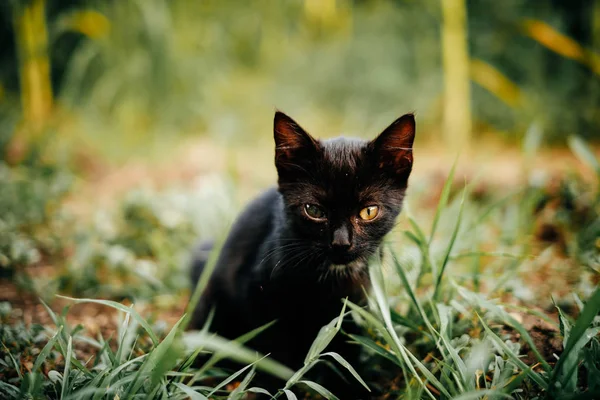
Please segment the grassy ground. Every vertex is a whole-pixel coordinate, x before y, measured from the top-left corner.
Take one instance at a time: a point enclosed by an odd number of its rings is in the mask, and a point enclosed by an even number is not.
[[[305,373],[319,361],[358,372],[377,398],[595,398],[600,396],[600,290],[600,193],[598,187],[598,162],[593,152],[581,142],[571,141],[571,149],[539,152],[482,145],[457,159],[440,148],[424,145],[418,150],[407,206],[387,244],[388,256],[372,266],[373,289],[369,308],[345,305],[364,326],[363,333],[347,338],[363,348],[361,365],[350,366],[326,347],[333,334],[345,334],[336,320],[317,337],[304,367],[297,373],[241,347],[248,336],[233,344],[201,332],[184,332],[186,306],[191,293],[186,268],[190,248],[197,239],[222,235],[245,202],[275,179],[270,143],[256,142],[254,149],[224,147],[209,139],[188,142],[162,162],[135,161],[117,168],[90,162],[83,177],[32,158],[18,166],[1,165],[0,174],[0,206],[4,211],[0,227],[0,339],[0,392],[3,397],[56,398],[249,398],[262,390],[255,374],[269,373],[281,378],[281,390],[274,397],[292,399],[298,396],[336,398]],[[239,371],[225,370],[214,365],[222,357],[239,361]],[[193,362],[200,352],[213,354],[199,364]]]

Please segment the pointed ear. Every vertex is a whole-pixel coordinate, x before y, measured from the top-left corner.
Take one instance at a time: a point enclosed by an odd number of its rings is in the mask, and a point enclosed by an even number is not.
[[[414,139],[416,126],[415,119],[413,114],[406,114],[396,120],[375,139],[369,144],[372,150],[378,167],[392,173],[402,179],[407,179],[412,169],[413,159],[413,154],[412,150]]]
[[[280,111],[276,111],[274,119],[275,161],[278,171],[289,168],[313,156],[319,147],[319,143],[305,131],[291,118]]]

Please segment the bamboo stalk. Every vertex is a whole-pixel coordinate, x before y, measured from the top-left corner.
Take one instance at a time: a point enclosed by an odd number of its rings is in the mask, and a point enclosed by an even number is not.
[[[467,27],[466,23],[467,13],[465,0],[441,0],[443,20],[442,33],[442,46],[444,79],[443,128],[446,145],[455,150],[463,149],[468,146],[471,138],[471,109],[469,67],[469,58],[467,44]]]
[[[23,5],[14,7],[13,18],[19,58],[19,67],[21,90],[21,100],[25,125],[34,132],[39,132],[43,125],[47,120],[52,110],[53,102],[50,72],[50,64],[48,54],[48,37],[45,14],[45,0],[32,0]]]

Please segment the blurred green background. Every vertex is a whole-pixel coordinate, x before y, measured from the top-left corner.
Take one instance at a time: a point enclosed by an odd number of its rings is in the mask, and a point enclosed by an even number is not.
[[[159,149],[185,135],[208,135],[229,145],[254,142],[257,137],[270,139],[271,113],[275,107],[288,112],[323,136],[340,134],[371,135],[402,112],[416,111],[420,124],[419,137],[443,145],[460,145],[473,138],[490,137],[516,144],[532,124],[541,129],[547,143],[563,144],[570,133],[597,139],[600,129],[600,2],[592,0],[488,1],[422,0],[300,0],[243,2],[227,1],[149,0],[12,0],[1,4],[0,53],[0,106],[3,118],[1,143],[52,134],[52,145],[71,143],[117,159]]]

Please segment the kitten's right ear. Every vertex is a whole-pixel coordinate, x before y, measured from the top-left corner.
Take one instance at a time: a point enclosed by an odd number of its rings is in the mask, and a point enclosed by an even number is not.
[[[278,170],[294,164],[312,154],[319,148],[318,142],[314,139],[305,131],[291,118],[280,111],[276,111],[274,119],[274,136],[276,148],[275,149],[275,162]]]

